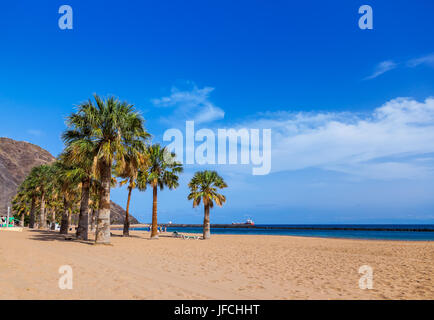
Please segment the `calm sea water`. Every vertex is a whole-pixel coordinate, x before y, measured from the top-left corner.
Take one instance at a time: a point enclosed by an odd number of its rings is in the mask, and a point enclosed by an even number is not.
[[[253,235],[305,236],[310,237],[339,238],[364,239],[404,240],[423,241],[434,241],[434,225],[411,225],[407,224],[393,225],[386,224],[356,225],[343,225],[256,225],[256,229],[242,228],[211,228],[211,234]],[[170,232],[177,231],[183,233],[202,233],[202,227],[168,227],[166,231]],[[379,231],[363,230],[364,229],[415,229],[417,230],[428,229],[433,231]],[[306,229],[285,229],[285,227],[308,228]],[[347,228],[356,228],[361,230],[344,230]],[[324,230],[324,228],[335,228],[338,230]],[[135,228],[134,230],[146,230],[142,228]],[[267,227],[273,227],[273,229],[267,229]]]

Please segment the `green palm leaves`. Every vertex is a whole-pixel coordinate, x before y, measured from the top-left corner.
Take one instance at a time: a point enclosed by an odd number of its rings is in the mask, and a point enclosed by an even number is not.
[[[24,228],[24,219],[25,215],[30,215],[31,205],[31,199],[29,196],[28,190],[26,190],[24,184],[21,184],[19,188],[18,189],[17,193],[12,200],[12,210],[19,216],[21,216],[21,224]]]
[[[162,147],[158,144],[155,144],[148,147],[149,168],[145,176],[142,175],[142,179],[146,178],[146,182],[152,186],[152,187],[157,186],[162,190],[166,187],[170,189],[174,189],[179,186],[178,179],[178,175],[183,172],[183,168],[181,164],[175,160],[176,155],[168,151],[167,147]]]
[[[227,187],[227,185],[224,181],[223,178],[218,175],[216,171],[202,171],[194,173],[195,174],[188,185],[191,191],[188,197],[188,200],[193,200],[193,207],[198,206],[202,200],[205,205],[209,205],[212,209],[213,208],[214,201],[218,206],[222,206],[226,201],[225,196],[218,193],[218,189],[222,189]]]
[[[105,100],[94,94],[95,103],[90,100],[78,106],[78,111],[67,118],[67,123],[70,128],[63,136],[64,140],[68,144],[75,141],[80,141],[83,143],[87,141],[92,143],[96,152],[97,159],[101,161],[100,163],[111,163],[115,160],[122,162],[127,153],[128,148],[144,139],[148,139],[149,135],[144,128],[144,120],[137,111],[135,111],[134,106],[125,102],[121,102],[114,97],[110,97]]]
[[[14,206],[17,208],[27,205],[31,206],[30,207],[29,218],[29,228],[34,228],[35,220],[35,215],[36,203],[38,198],[38,194],[37,185],[34,173],[34,168],[18,188],[18,192],[14,199],[13,198]]]

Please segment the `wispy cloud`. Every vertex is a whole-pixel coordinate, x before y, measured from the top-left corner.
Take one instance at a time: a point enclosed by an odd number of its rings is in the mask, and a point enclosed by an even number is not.
[[[391,60],[384,61],[378,64],[375,68],[373,73],[369,76],[363,80],[368,80],[376,78],[381,75],[387,72],[402,66],[402,67],[413,68],[418,66],[425,65],[430,67],[434,67],[434,53],[432,53],[421,57],[409,60],[403,63],[397,63]]]
[[[364,79],[366,80],[373,79],[389,71],[394,69],[398,66],[394,61],[388,60],[389,61],[384,61],[378,64],[375,69],[373,73],[369,76]]]
[[[427,98],[423,103],[410,98],[397,98],[386,103],[371,113],[362,115],[350,112],[338,113],[292,113],[288,112],[270,113],[256,120],[240,124],[240,127],[255,128],[272,128],[272,160],[273,166],[272,171],[298,170],[308,168],[317,168],[346,173],[359,178],[378,179],[421,179],[434,177],[434,161],[427,160],[434,151],[434,98]]]
[[[429,54],[431,55],[428,55],[408,61],[407,65],[410,67],[416,67],[420,65],[427,65],[433,67],[434,67],[434,54]]]
[[[160,107],[173,108],[173,113],[165,120],[174,121],[193,120],[197,123],[206,123],[224,118],[225,113],[222,109],[216,106],[210,101],[209,97],[214,88],[210,87],[205,87],[201,89],[194,85],[191,90],[182,91],[175,87],[172,88],[170,96],[168,96],[152,100],[152,102],[155,106]]]

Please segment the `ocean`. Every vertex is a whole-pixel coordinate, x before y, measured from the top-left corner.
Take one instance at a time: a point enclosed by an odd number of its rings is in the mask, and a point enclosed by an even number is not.
[[[420,241],[434,241],[434,224],[425,225],[403,224],[371,224],[367,225],[351,224],[339,224],[317,225],[255,225],[255,228],[240,227],[234,228],[229,227],[225,228],[211,228],[211,234],[251,235],[266,235],[289,236],[319,237],[330,238],[367,239]],[[172,232],[176,231],[182,233],[202,233],[202,227],[172,227],[168,226],[167,231]],[[145,230],[148,228],[131,228],[131,230]]]

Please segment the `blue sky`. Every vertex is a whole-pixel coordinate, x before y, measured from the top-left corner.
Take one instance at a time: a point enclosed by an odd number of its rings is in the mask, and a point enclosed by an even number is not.
[[[65,128],[64,119],[75,105],[97,93],[101,95],[113,94],[136,105],[147,120],[147,127],[157,142],[168,128],[184,128],[186,120],[208,119],[199,125],[204,128],[272,128],[272,172],[265,176],[252,176],[250,169],[243,166],[208,166],[221,172],[230,186],[225,192],[229,202],[223,207],[212,211],[212,222],[243,221],[248,215],[258,223],[434,223],[434,99],[434,25],[432,1],[368,1],[110,1],[46,1],[42,4],[34,1],[17,1],[0,4],[0,135],[37,144],[56,155],[62,150],[61,133]],[[202,209],[192,209],[186,198],[188,191],[186,186],[193,173],[203,166],[186,166],[179,190],[161,192],[159,199],[160,221],[201,223],[203,215]],[[142,221],[151,221],[151,193],[134,192],[131,211]],[[58,8],[64,4],[71,5],[74,15],[73,30],[59,30],[58,25]],[[358,9],[363,3],[373,6],[374,30],[360,30]],[[126,192],[122,189],[115,189],[112,199],[125,207]],[[166,107],[158,101],[171,101]]]

